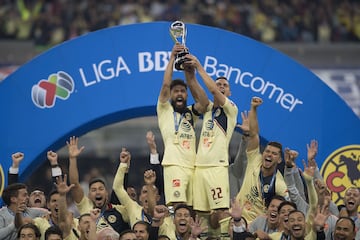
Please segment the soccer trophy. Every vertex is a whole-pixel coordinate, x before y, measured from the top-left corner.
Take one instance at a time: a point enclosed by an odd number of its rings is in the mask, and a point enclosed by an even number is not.
[[[184,23],[181,21],[176,21],[172,23],[169,30],[170,30],[170,34],[174,42],[177,43],[177,42],[181,44],[185,47],[185,50],[181,52],[178,53],[175,60],[175,69],[180,70],[184,70],[184,68],[183,63],[188,60],[185,56],[185,55],[189,53],[188,50],[185,45],[186,40],[187,30]]]

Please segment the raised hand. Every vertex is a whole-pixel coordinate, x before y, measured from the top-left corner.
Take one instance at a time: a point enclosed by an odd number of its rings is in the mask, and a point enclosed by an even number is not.
[[[236,219],[240,219],[242,216],[243,207],[240,206],[240,202],[235,199],[232,199],[231,202],[231,209],[230,214],[232,218]]]
[[[50,164],[51,165],[53,166],[58,164],[58,157],[57,153],[50,150],[50,151],[47,152],[47,159],[49,160]]]
[[[173,48],[172,51],[171,55],[175,58],[179,52],[181,52],[185,50],[185,48],[182,44],[178,43],[176,43]]]
[[[95,209],[91,209],[90,212],[90,216],[93,221],[96,222],[97,219],[99,218],[101,211],[99,208],[93,208]]]
[[[307,166],[305,160],[302,160],[304,168],[304,172],[308,175],[312,177],[314,177],[315,171],[315,167],[313,166]]]
[[[313,226],[315,229],[313,230],[318,230],[323,229],[328,218],[330,214],[329,212],[328,205],[326,204],[324,204],[321,208],[318,204],[317,208],[317,212],[316,215],[313,220]]]
[[[311,140],[310,144],[307,144],[307,154],[308,162],[309,166],[314,167],[316,168],[317,166],[315,159],[318,152],[318,142],[315,140]]]
[[[263,102],[263,100],[259,97],[253,97],[251,100],[251,106],[255,108],[256,108],[262,104]]]
[[[12,167],[14,168],[18,168],[20,164],[20,163],[24,158],[24,153],[21,152],[17,152],[11,155],[12,159]]]
[[[195,222],[192,217],[190,222],[191,232],[191,237],[192,239],[196,239],[200,234],[208,229],[208,227],[206,226],[202,227],[201,224],[202,226],[203,219],[198,217],[198,215],[195,216]]]
[[[144,173],[144,181],[146,185],[153,185],[155,183],[156,179],[156,172],[150,169],[151,170],[146,170]]]
[[[243,111],[245,112],[241,112],[242,124],[237,124],[237,128],[238,127],[244,132],[242,133],[248,134],[250,129],[248,115],[247,111]]]
[[[153,220],[154,219],[161,220],[166,216],[169,214],[169,209],[164,205],[156,205],[154,208]]]
[[[155,136],[152,131],[148,131],[146,135],[146,137],[147,143],[150,149],[150,152],[153,154],[157,153],[157,146],[155,140]]]
[[[120,161],[121,163],[125,163],[129,165],[130,165],[131,157],[131,155],[129,151],[128,152],[126,148],[122,148],[122,150],[120,154]]]
[[[65,174],[63,180],[62,176],[60,176],[56,177],[56,183],[54,183],[60,195],[64,196],[65,195],[76,185],[72,184],[69,187],[67,184],[67,175]]]
[[[77,158],[84,149],[86,147],[82,146],[79,150],[78,145],[78,141],[79,139],[77,137],[73,136],[74,137],[70,137],[70,140],[66,142],[66,143],[68,147],[69,157],[72,158]]]
[[[285,148],[284,154],[284,158],[286,166],[290,168],[294,167],[296,165],[295,162],[295,161],[298,156],[299,155],[297,151],[289,149],[290,148]]]

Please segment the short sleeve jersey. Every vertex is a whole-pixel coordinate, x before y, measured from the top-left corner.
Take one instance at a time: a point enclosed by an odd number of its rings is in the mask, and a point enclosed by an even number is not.
[[[262,156],[258,148],[248,152],[247,151],[248,163],[246,170],[243,184],[236,198],[236,200],[240,201],[240,205],[244,206],[243,213],[244,218],[250,223],[259,215],[264,214],[266,210],[265,206],[265,202],[262,196],[259,175],[262,162]],[[275,194],[283,196],[288,198],[288,194],[286,185],[284,181],[283,177],[279,171],[277,171],[275,183]]]
[[[196,159],[195,166],[228,166],[229,162],[228,158],[229,144],[236,125],[238,109],[236,105],[230,100],[227,97],[224,106],[213,108],[214,105],[211,101],[208,106],[207,111],[204,115],[202,129],[200,137],[198,149]]]
[[[198,117],[193,111],[193,106],[188,106],[186,111],[182,113],[175,112],[170,102],[161,103],[158,99],[157,108],[158,124],[161,132],[164,144],[164,154],[163,158],[162,165],[173,165],[186,167],[190,168],[194,167],[196,152],[196,138],[194,129],[194,125]]]

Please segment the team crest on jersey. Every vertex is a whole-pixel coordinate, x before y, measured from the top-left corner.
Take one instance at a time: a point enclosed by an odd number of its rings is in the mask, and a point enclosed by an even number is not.
[[[328,156],[328,158],[324,162],[321,169],[321,174],[323,177],[326,184],[332,193],[332,198],[333,202],[337,205],[343,204],[343,199],[346,189],[351,186],[355,186],[360,187],[360,174],[359,176],[360,168],[360,145],[349,145],[338,149]]]
[[[220,116],[221,112],[221,109],[219,108],[217,108],[214,114],[215,118],[216,117]]]
[[[0,195],[1,197],[4,187],[4,180],[5,182],[4,174],[1,164],[0,165]]]
[[[117,219],[115,215],[109,215],[107,218],[108,222],[111,223],[115,223]]]

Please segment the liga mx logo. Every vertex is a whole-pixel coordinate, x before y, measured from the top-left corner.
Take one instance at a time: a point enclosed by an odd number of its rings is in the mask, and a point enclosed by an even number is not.
[[[324,178],[326,184],[332,193],[332,199],[334,203],[338,205],[343,204],[343,199],[346,189],[352,186],[360,187],[360,145],[349,145],[336,150],[326,159],[321,169],[321,174]]]
[[[40,108],[52,108],[55,104],[57,98],[64,100],[68,99],[70,95],[74,89],[74,81],[70,75],[63,71],[59,71],[58,73],[49,75],[47,80],[44,79],[39,81],[38,84],[33,86],[31,94],[32,96],[32,100],[35,105]]]

